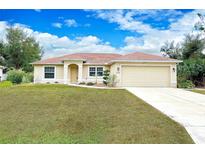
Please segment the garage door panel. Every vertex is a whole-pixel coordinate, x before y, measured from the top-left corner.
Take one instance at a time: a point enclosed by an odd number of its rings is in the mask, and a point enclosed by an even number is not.
[[[122,86],[129,86],[148,87],[169,87],[170,85],[170,72],[169,67],[163,67],[159,66],[154,67],[150,66],[123,66],[122,69]]]

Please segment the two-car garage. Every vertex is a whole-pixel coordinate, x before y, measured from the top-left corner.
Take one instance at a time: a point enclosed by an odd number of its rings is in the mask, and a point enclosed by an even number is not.
[[[127,86],[130,87],[130,86],[135,87],[168,87],[172,86],[170,84],[171,77],[170,66],[126,66],[126,65],[121,67],[121,85],[125,87]]]

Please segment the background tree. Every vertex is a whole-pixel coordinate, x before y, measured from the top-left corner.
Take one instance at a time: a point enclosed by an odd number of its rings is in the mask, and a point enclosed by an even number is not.
[[[177,67],[178,72],[177,73],[178,87],[183,88],[192,88],[194,84],[194,86],[199,86],[197,87],[205,86],[205,56],[203,52],[205,48],[205,42],[203,38],[202,38],[200,34],[187,34],[184,39],[180,44],[175,46],[173,41],[170,43],[165,42],[164,46],[161,47],[161,52],[162,52],[164,56],[168,56],[168,57],[177,59],[182,60],[183,60],[183,62],[178,64]]]
[[[175,42],[174,41],[168,42],[169,41],[165,42],[163,46],[161,47],[160,52],[166,57],[172,58],[175,59],[181,59],[182,57],[182,51],[180,47],[180,45],[178,42],[175,46]]]
[[[182,44],[182,53],[183,59],[196,58],[203,58],[204,56],[203,51],[205,48],[205,41],[201,36],[200,34],[195,35],[191,34],[187,34],[185,37],[185,38]]]
[[[3,45],[4,50],[1,55],[3,58],[5,62],[7,67],[12,67],[16,69],[22,69],[27,72],[29,72],[33,70],[33,69],[30,63],[40,59],[43,53],[42,49],[37,41],[32,37],[27,35],[22,29],[10,27],[10,28],[7,29],[6,41]]]
[[[24,52],[22,53],[23,61],[22,66],[23,70],[28,71],[29,71],[29,72],[33,70],[33,66],[30,63],[35,61],[41,59],[41,58],[43,54],[42,49],[37,41],[35,41],[35,39],[31,37],[29,37],[23,42],[23,46],[22,48]]]
[[[195,29],[200,31],[204,33],[205,35],[205,16],[200,13],[197,14],[200,20],[200,21],[196,23],[194,27]]]
[[[5,65],[5,57],[4,59],[5,55],[5,51],[4,53],[5,50],[4,49],[4,43],[2,42],[0,42],[0,65]]]

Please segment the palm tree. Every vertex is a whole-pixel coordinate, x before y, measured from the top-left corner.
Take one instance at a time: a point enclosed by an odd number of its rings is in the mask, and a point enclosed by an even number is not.
[[[203,58],[205,55],[204,56],[203,51],[205,48],[205,41],[201,36],[200,34],[195,35],[191,34],[187,34],[186,36],[185,34],[185,38],[182,44],[182,51],[183,59],[196,58]]]
[[[160,52],[166,57],[172,58],[175,59],[181,59],[182,55],[182,53],[181,48],[179,43],[176,44],[176,46],[174,41],[168,42],[169,41],[165,42],[163,46],[161,48]]]

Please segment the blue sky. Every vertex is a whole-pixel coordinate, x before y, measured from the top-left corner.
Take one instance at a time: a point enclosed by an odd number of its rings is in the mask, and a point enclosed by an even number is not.
[[[199,12],[204,13],[204,10],[0,10],[0,39],[5,39],[5,29],[9,26],[15,26],[23,29],[30,35],[34,36],[39,41],[45,52],[44,57],[50,57],[75,52],[107,52],[124,53],[137,51],[158,54],[161,45],[166,41],[174,40],[179,41],[183,39],[184,34],[192,32],[194,23],[197,22],[198,18],[196,14]]]

